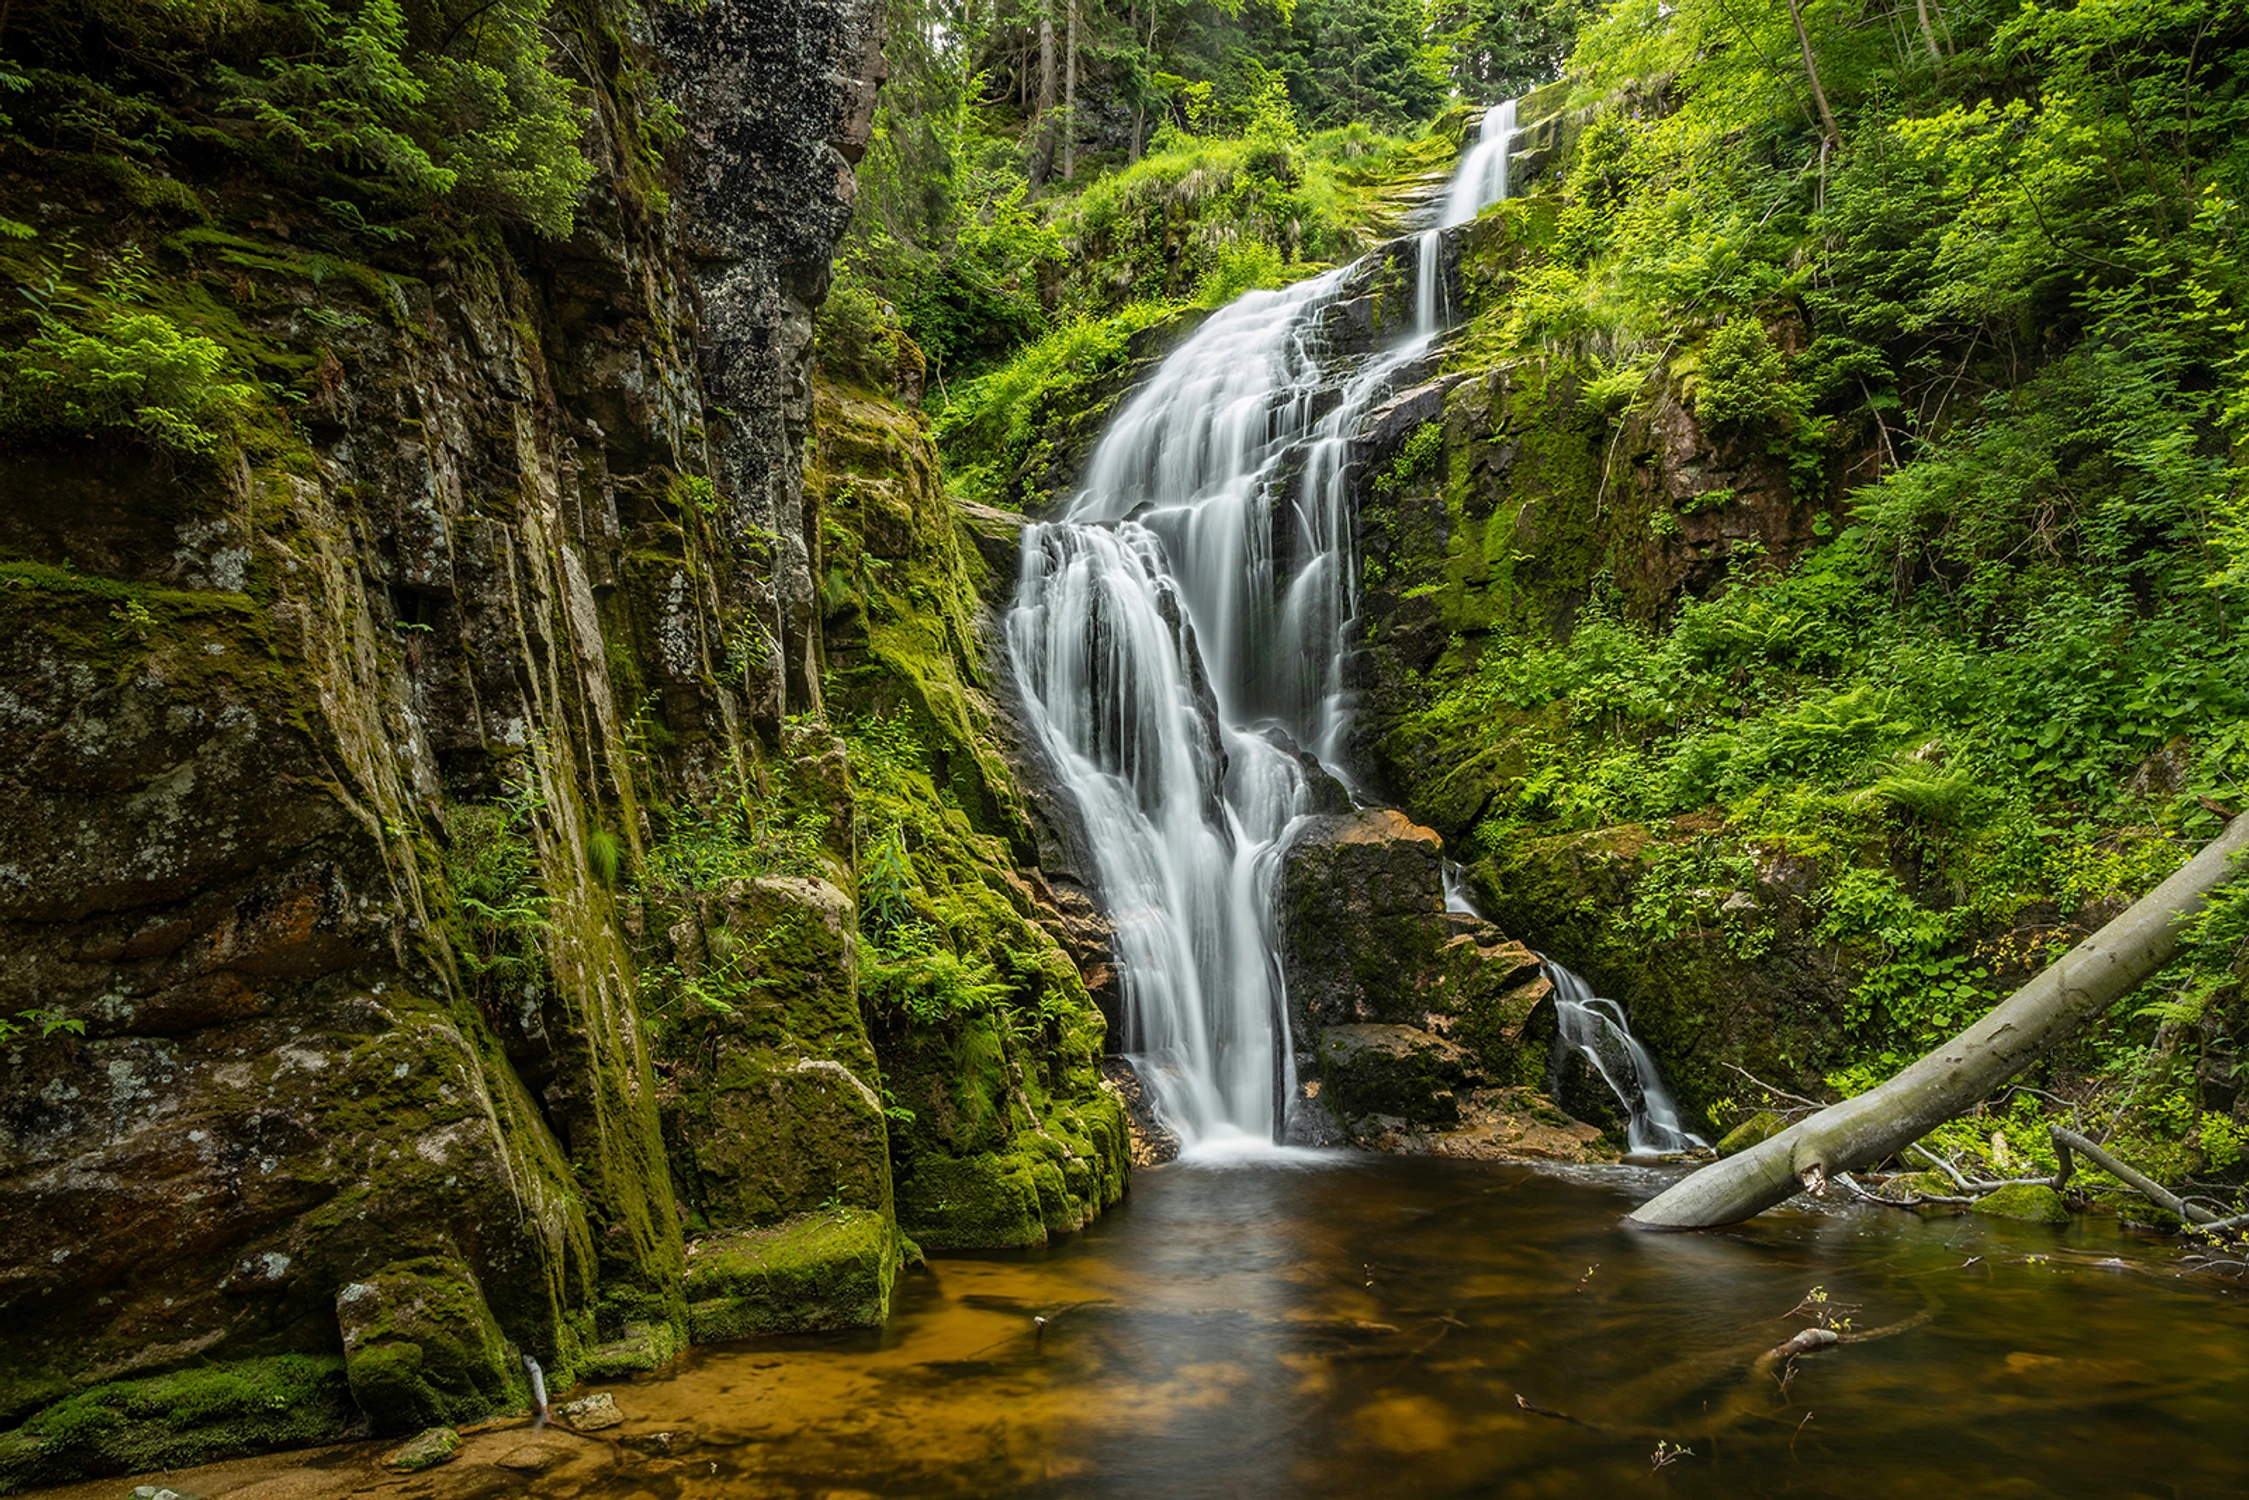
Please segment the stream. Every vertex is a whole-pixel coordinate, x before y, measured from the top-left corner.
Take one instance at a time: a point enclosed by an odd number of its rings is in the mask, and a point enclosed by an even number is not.
[[[696,1349],[663,1374],[610,1388],[628,1421],[597,1437],[530,1432],[522,1419],[470,1436],[459,1460],[419,1477],[382,1474],[377,1442],[216,1466],[171,1481],[210,1500],[338,1500],[347,1495],[1090,1497],[1765,1495],[2219,1496],[2249,1494],[2249,1309],[2239,1285],[2178,1274],[2171,1245],[2132,1240],[2111,1221],[2081,1220],[2064,1229],[1864,1208],[1784,1208],[1731,1232],[1655,1237],[1616,1225],[1671,1169],[1572,1169],[1292,1152],[1230,1165],[1182,1164],[1141,1172],[1126,1203],[1084,1232],[1041,1254],[944,1258],[903,1277],[890,1325],[879,1331]],[[1926,1318],[1894,1335],[1803,1356],[1786,1394],[1751,1362],[1806,1324],[1787,1313],[1815,1286],[1862,1331]],[[62,1493],[119,1500],[131,1482],[111,1481]],[[1693,1450],[1656,1471],[1658,1442]]]

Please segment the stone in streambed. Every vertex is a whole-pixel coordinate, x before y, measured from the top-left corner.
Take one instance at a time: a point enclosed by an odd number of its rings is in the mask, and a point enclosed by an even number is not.
[[[1743,1152],[1779,1134],[1787,1128],[1787,1122],[1775,1111],[1765,1110],[1754,1113],[1721,1138],[1714,1149],[1721,1158]]]
[[[431,1256],[399,1263],[342,1286],[334,1299],[352,1397],[378,1431],[407,1432],[479,1419],[494,1412],[521,1408],[529,1396],[520,1365],[467,1266],[455,1258]]]
[[[1429,1032],[1402,1025],[1364,1024],[1329,1027],[1320,1040],[1319,1053],[1323,1095],[1344,1120],[1387,1115],[1413,1125],[1450,1125],[1459,1119],[1458,1094],[1472,1082],[1471,1061],[1463,1048]]]
[[[1977,1200],[1970,1208],[1971,1212],[1997,1217],[2053,1224],[2066,1224],[2070,1217],[2064,1198],[2052,1188],[2036,1184],[2017,1184],[2001,1188]]]
[[[609,1392],[598,1392],[558,1407],[557,1414],[574,1430],[582,1432],[599,1431],[622,1424],[626,1419]]]
[[[1394,1154],[1424,1155],[1474,1161],[1543,1160],[1576,1163],[1615,1161],[1616,1153],[1606,1147],[1601,1130],[1568,1117],[1548,1098],[1525,1086],[1472,1089],[1458,1098],[1458,1122],[1445,1127],[1419,1128],[1393,1116],[1372,1116],[1353,1121],[1353,1144]]]
[[[426,1429],[386,1456],[385,1464],[404,1472],[418,1472],[449,1462],[457,1456],[461,1445],[459,1434],[451,1427],[437,1426]]]
[[[613,1379],[652,1372],[669,1363],[681,1348],[681,1338],[670,1322],[626,1323],[623,1338],[599,1346],[589,1353],[578,1368],[579,1377],[589,1379]]]

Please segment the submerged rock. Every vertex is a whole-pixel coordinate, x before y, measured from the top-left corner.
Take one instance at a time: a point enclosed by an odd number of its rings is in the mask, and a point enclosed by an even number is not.
[[[1395,1117],[1377,1116],[1359,1121],[1352,1140],[1363,1147],[1392,1153],[1490,1161],[1524,1159],[1579,1163],[1613,1161],[1617,1157],[1599,1128],[1569,1118],[1551,1100],[1529,1088],[1517,1087],[1471,1090],[1459,1099],[1456,1122],[1444,1128],[1422,1128]]]
[[[461,1442],[458,1432],[450,1426],[436,1426],[424,1430],[386,1456],[384,1461],[393,1468],[406,1472],[417,1472],[452,1461],[459,1453]]]
[[[557,1414],[574,1430],[582,1432],[600,1431],[623,1424],[625,1418],[611,1393],[603,1391],[567,1403],[557,1408]]]

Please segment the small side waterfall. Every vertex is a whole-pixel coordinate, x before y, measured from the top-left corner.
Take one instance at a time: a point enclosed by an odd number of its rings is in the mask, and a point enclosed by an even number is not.
[[[1704,1146],[1708,1143],[1683,1129],[1676,1105],[1652,1056],[1631,1032],[1621,1005],[1611,999],[1598,997],[1583,978],[1553,960],[1542,958],[1553,986],[1558,1030],[1557,1045],[1583,1056],[1616,1097],[1628,1116],[1628,1146],[1632,1153],[1662,1153]]]
[[[1279,847],[1310,801],[1300,752],[1335,766],[1350,719],[1342,672],[1358,597],[1347,460],[1361,420],[1428,348],[1442,327],[1434,289],[1418,299],[1416,324],[1384,349],[1356,360],[1334,354],[1325,335],[1329,312],[1355,284],[1353,265],[1274,291],[1250,292],[1211,316],[1123,407],[1094,451],[1082,489],[1059,520],[1026,528],[1017,591],[1004,631],[1032,730],[1080,810],[1114,937],[1126,1007],[1124,1043],[1160,1112],[1188,1150],[1234,1141],[1271,1142],[1293,1078],[1272,924]],[[1440,245],[1431,233],[1421,243],[1416,287],[1436,288]]]

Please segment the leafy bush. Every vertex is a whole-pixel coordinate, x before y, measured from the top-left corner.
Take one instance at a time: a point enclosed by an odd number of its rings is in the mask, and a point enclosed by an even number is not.
[[[93,293],[70,285],[51,261],[42,291],[32,294],[36,330],[16,349],[0,349],[0,428],[22,432],[87,436],[126,431],[159,448],[190,456],[208,456],[227,443],[263,403],[259,386],[232,377],[227,350],[211,339],[183,328],[165,314],[143,304],[151,286],[137,250],[127,250]]]

